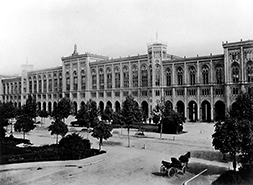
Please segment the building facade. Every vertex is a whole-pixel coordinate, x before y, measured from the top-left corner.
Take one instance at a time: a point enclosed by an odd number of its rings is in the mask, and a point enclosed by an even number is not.
[[[90,53],[78,54],[76,44],[73,53],[69,56],[61,58],[62,62],[62,66],[46,69],[38,70],[24,69],[20,77],[1,77],[0,90],[0,97],[2,102],[12,101],[15,106],[21,106],[30,94],[35,95],[39,108],[46,110],[51,113],[58,101],[63,97],[67,97],[73,102],[76,112],[81,104],[86,102],[90,99],[96,101],[100,110],[103,110],[107,105],[111,107],[116,111],[120,111],[122,103],[127,95],[132,95],[142,108],[147,117],[152,117],[152,109],[159,103],[163,101],[168,101],[173,109],[183,115],[189,121],[211,121],[223,119],[228,110],[233,103],[240,92],[251,91],[253,86],[253,40],[230,42],[221,43],[224,51],[223,54],[193,57],[189,58],[172,55],[167,53],[167,44],[160,42],[155,42],[147,45],[147,54],[126,57],[114,59],[108,57]]]

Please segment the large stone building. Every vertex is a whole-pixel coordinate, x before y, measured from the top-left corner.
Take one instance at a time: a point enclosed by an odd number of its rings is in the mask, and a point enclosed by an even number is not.
[[[20,77],[0,77],[0,97],[3,102],[11,101],[17,106],[21,106],[25,101],[29,94],[35,95],[39,108],[51,112],[61,97],[69,97],[73,102],[75,109],[78,110],[81,104],[91,99],[97,102],[98,107],[102,110],[107,105],[111,106],[115,111],[119,111],[126,96],[131,94],[143,109],[147,117],[151,117],[152,110],[160,101],[169,101],[172,108],[186,117],[190,121],[211,121],[219,119],[224,119],[226,112],[233,103],[237,95],[242,91],[249,91],[253,85],[253,40],[242,41],[229,43],[228,42],[222,43],[224,53],[216,55],[200,56],[188,58],[175,56],[167,53],[167,46],[165,43],[157,42],[152,43],[147,46],[147,54],[114,59],[108,57],[90,53],[79,54],[75,45],[74,51],[70,56],[62,57],[62,66],[35,71],[24,68]]]

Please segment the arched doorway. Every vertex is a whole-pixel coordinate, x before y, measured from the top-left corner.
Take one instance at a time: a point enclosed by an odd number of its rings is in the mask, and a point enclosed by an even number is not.
[[[50,116],[52,112],[52,103],[50,102],[48,102],[48,112]]]
[[[84,106],[85,104],[85,102],[83,101],[81,101],[80,108]]]
[[[194,101],[190,101],[188,105],[189,109],[189,120],[193,122],[197,121],[198,117],[197,116],[197,103]]]
[[[15,108],[17,108],[17,102],[15,102],[14,105]]]
[[[101,100],[99,103],[99,108],[100,112],[104,111],[104,104]]]
[[[121,110],[120,105],[120,104],[117,100],[115,103],[115,111],[118,113],[120,113],[120,108]]]
[[[202,121],[210,122],[211,120],[211,106],[209,102],[205,100],[206,101],[203,101],[201,105],[202,113]]]
[[[43,102],[43,111],[46,111],[46,102]]]
[[[142,105],[142,110],[144,114],[146,120],[148,117],[148,103],[145,101],[143,101],[141,105]]]
[[[106,105],[107,106],[111,108],[112,108],[112,104],[109,100]]]
[[[179,113],[184,117],[185,117],[184,110],[185,105],[184,104],[182,101],[178,101],[176,105],[177,107],[177,112]]]
[[[21,102],[18,103],[18,108],[21,109]]]
[[[224,102],[220,101],[217,101],[215,104],[215,120],[218,121],[220,120],[223,121],[225,120],[225,106]]]
[[[77,102],[75,100],[73,103],[73,112],[75,116],[77,113]]]
[[[53,105],[53,109],[55,112],[55,110],[57,106],[57,102],[54,102]]]

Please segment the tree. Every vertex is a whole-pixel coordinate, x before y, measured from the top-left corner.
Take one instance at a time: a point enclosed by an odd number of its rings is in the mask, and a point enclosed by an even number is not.
[[[91,127],[95,127],[98,121],[98,111],[96,102],[90,99],[86,104],[81,105],[81,106],[77,113],[76,118],[79,121],[84,123],[85,124],[89,124],[86,126]]]
[[[37,115],[37,108],[36,97],[35,99],[32,95],[28,95],[28,99],[27,99],[25,104],[22,107],[22,113],[20,114],[25,114],[32,118],[33,119],[35,119]]]
[[[54,135],[55,133],[56,137],[56,144],[58,144],[58,135],[62,135],[60,136],[64,137],[68,131],[68,128],[66,124],[58,118],[56,120],[52,122],[52,124],[48,127],[48,131],[51,131],[51,135]]]
[[[14,126],[14,130],[18,132],[23,132],[23,139],[25,139],[25,133],[26,133],[32,130],[36,127],[34,123],[35,123],[33,119],[27,114],[22,114],[17,117],[17,120]]]
[[[45,122],[45,118],[47,118],[49,114],[48,113],[46,110],[40,110],[38,113],[38,115],[41,117],[41,125],[43,121],[42,120],[43,118],[44,120],[44,124]]]
[[[108,124],[107,124],[103,121],[99,121],[99,123],[94,127],[93,131],[92,136],[98,139],[99,139],[99,150],[101,150],[101,147],[103,143],[103,139],[107,140],[110,137],[112,137],[111,130],[112,132],[112,126]]]
[[[52,113],[52,116],[56,119],[58,119],[62,120],[68,118],[68,117],[71,113],[72,109],[72,104],[70,100],[67,98],[65,97],[61,99],[58,103],[54,109]]]
[[[128,147],[130,147],[130,125],[134,123],[139,123],[142,119],[142,112],[137,103],[132,96],[127,96],[125,101],[123,102],[122,107],[121,116],[122,114],[122,119],[123,123],[127,126],[128,134]]]
[[[213,135],[212,134],[213,139],[212,143],[216,150],[218,150],[222,153],[224,154],[229,153],[233,159],[233,167],[235,171],[236,169],[236,155],[240,153],[241,152],[242,138],[242,133],[241,133],[239,128],[240,126],[240,121],[238,120],[235,121],[234,118],[227,117],[224,122],[217,122],[215,125],[215,131]]]
[[[86,118],[88,110],[88,109],[86,104],[81,104],[80,109],[78,111],[76,116],[75,117],[77,120],[80,126],[87,126],[87,121],[86,123],[87,119],[87,116]]]
[[[89,124],[89,128],[91,125],[91,127],[95,127],[98,122],[98,111],[99,113],[96,102],[90,99],[86,104],[87,106],[87,112],[85,116],[85,118],[86,122]]]
[[[241,161],[243,166],[253,166],[253,161],[252,157],[253,151],[252,152],[253,142],[253,117],[252,113],[253,109],[253,95],[248,93],[241,93],[237,98],[230,110],[228,115],[224,122],[219,122],[215,124],[215,131],[213,135],[212,134],[213,140],[213,146],[223,154],[228,153],[232,156],[233,160],[233,167],[236,171],[236,155],[240,154]]]
[[[110,120],[108,121],[112,120],[113,109],[109,106],[107,105],[104,111],[102,111],[101,115],[101,119],[104,120]]]
[[[176,112],[173,110],[169,101],[165,101],[167,102],[159,102],[153,110],[153,114],[157,122],[158,119],[160,122],[159,126],[160,134],[160,138],[162,138],[162,133],[167,133],[176,134],[181,131],[183,130],[183,124],[185,121],[184,117],[180,114]]]
[[[16,109],[12,103],[13,102],[9,102],[5,103],[0,103],[0,137],[5,137],[5,135],[6,131],[4,127],[8,125],[9,123],[9,119],[11,119],[15,117],[16,115]],[[12,131],[11,129],[11,133],[12,135]],[[12,128],[12,125],[11,126]]]

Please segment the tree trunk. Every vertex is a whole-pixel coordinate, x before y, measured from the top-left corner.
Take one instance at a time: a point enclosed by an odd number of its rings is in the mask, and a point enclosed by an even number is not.
[[[160,131],[160,139],[162,139],[163,126],[162,121],[160,121],[161,126]]]
[[[130,129],[128,125],[128,147],[130,147]]]
[[[99,150],[101,150],[102,142],[103,138],[100,138],[99,146]]]
[[[236,162],[236,154],[233,154],[233,167],[235,172],[236,170],[236,165],[237,167]]]

